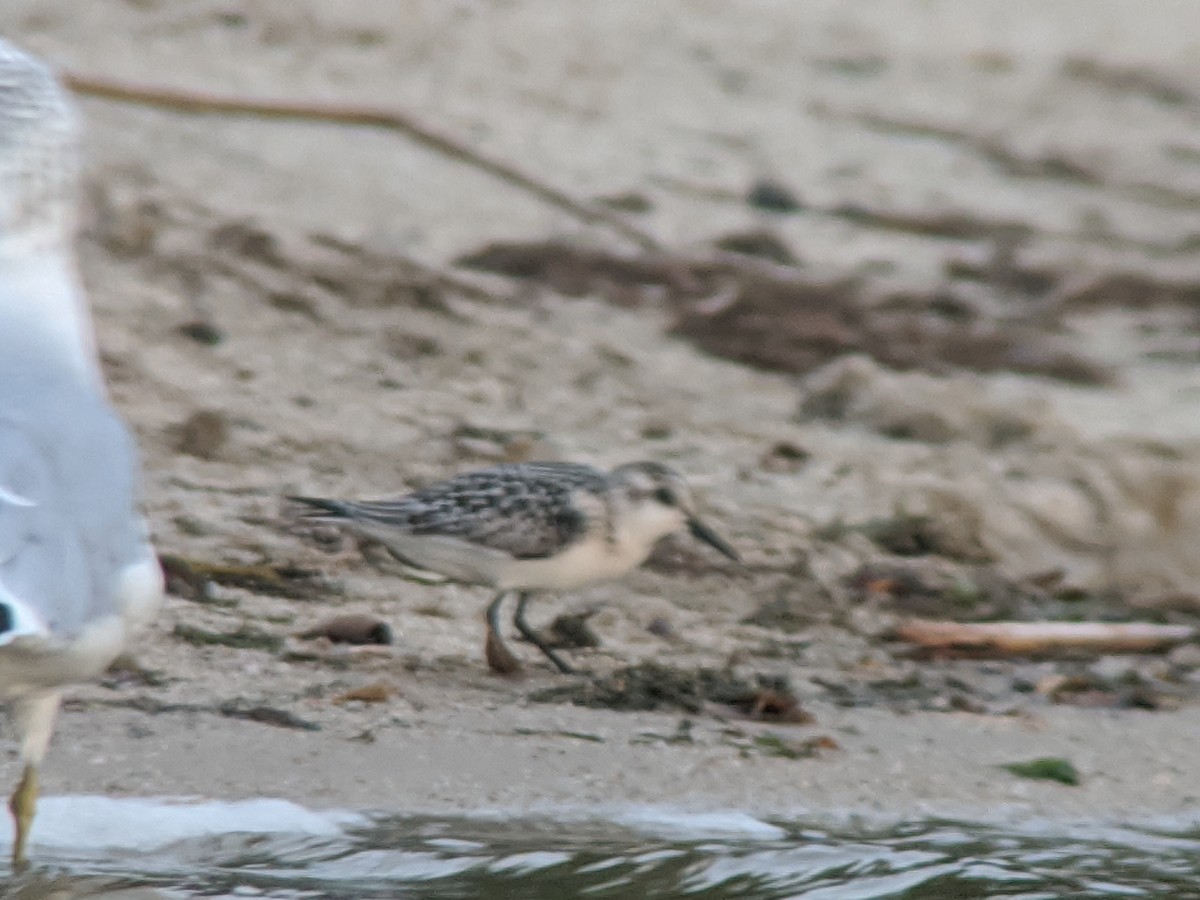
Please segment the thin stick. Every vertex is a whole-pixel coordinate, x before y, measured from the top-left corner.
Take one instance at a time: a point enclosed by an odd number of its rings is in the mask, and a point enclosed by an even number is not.
[[[974,623],[913,619],[900,623],[895,631],[897,637],[929,649],[987,651],[1003,654],[1022,655],[1074,650],[1098,653],[1157,651],[1196,638],[1199,632],[1192,626],[1142,623],[1001,622]]]
[[[70,88],[83,95],[198,114],[254,115],[263,118],[337,123],[381,128],[400,132],[452,158],[466,163],[527,191],[585,222],[606,225],[645,250],[657,249],[659,244],[652,236],[632,225],[612,210],[573,197],[506,162],[488,158],[457,140],[419,121],[409,113],[387,108],[316,102],[255,99],[131,84],[75,73],[64,73],[63,79]]]

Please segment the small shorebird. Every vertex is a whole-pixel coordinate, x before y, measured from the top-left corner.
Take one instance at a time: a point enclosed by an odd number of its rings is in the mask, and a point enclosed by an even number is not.
[[[45,66],[0,38],[0,701],[6,704],[17,731],[23,773],[9,804],[16,825],[12,851],[14,868],[23,867],[38,791],[38,770],[48,748],[63,686],[99,675],[123,648],[132,630],[153,616],[161,600],[162,575],[135,507],[137,467],[132,439],[107,402],[86,304],[75,270],[73,243],[79,158],[77,118],[64,93]]]
[[[401,563],[463,583],[488,586],[499,591],[487,609],[489,662],[495,650],[493,639],[510,660],[499,634],[500,605],[510,592],[519,594],[513,625],[534,644],[565,674],[574,671],[525,620],[526,607],[532,591],[565,589],[624,574],[644,562],[659,539],[684,528],[736,562],[738,554],[697,516],[689,490],[679,473],[657,461],[625,464],[607,473],[589,466],[558,462],[504,465],[466,473],[398,498],[360,502],[304,497],[288,498],[307,506],[304,519],[333,523],[382,543]]]

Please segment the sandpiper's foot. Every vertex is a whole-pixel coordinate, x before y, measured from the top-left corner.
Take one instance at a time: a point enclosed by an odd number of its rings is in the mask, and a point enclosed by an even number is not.
[[[486,630],[485,646],[484,650],[487,663],[490,670],[496,674],[508,676],[520,673],[523,668],[521,663],[508,647],[497,632],[489,625]]]
[[[562,674],[576,674],[576,670],[558,655],[543,637],[528,624],[525,615],[525,611],[530,595],[526,593],[520,593],[517,608],[514,618],[514,624],[522,636],[538,647],[541,651]]]

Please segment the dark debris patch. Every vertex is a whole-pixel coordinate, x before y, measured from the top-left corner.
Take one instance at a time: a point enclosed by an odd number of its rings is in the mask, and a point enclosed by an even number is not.
[[[1200,627],[1200,609],[1192,596],[1162,598],[1151,605],[1135,605],[1127,594],[1113,590],[1084,591],[1070,584],[1061,570],[1047,570],[1012,579],[989,564],[947,558],[944,547],[938,552],[908,557],[881,553],[838,581],[817,583],[799,564],[773,585],[759,587],[760,605],[741,622],[767,630],[759,644],[741,649],[742,660],[781,660],[807,668],[808,683],[821,689],[822,700],[844,707],[885,708],[896,712],[961,711],[991,715],[1012,715],[1026,709],[1054,705],[1156,711],[1176,709],[1200,699],[1200,643],[1181,644],[1169,652],[1123,652],[1065,648],[1015,655],[971,647],[920,647],[896,639],[898,626],[916,619],[963,623],[1008,622],[1051,622],[1142,623]],[[817,537],[837,542],[849,529],[837,524]],[[858,663],[831,661],[827,648],[840,646],[838,660],[861,659]]]
[[[520,736],[532,736],[559,737],[593,743],[604,743],[606,739],[597,734],[567,730],[549,730],[519,727],[514,729],[513,733]]]
[[[1023,237],[1029,234],[1031,228],[1017,221],[998,221],[960,212],[908,212],[887,210],[848,203],[833,208],[830,213],[854,224],[873,229],[904,232],[931,238],[965,240],[978,240],[991,239],[1000,234],[1016,234]],[[865,123],[890,132],[902,131],[922,135],[935,135],[943,139],[961,140],[963,135],[934,127],[868,117]]]
[[[267,564],[247,565],[215,563],[169,554],[161,554],[160,558],[170,594],[205,603],[209,598],[208,584],[213,583],[228,587],[242,588],[251,592],[297,600],[313,600],[325,598],[335,590],[316,571],[295,566]]]
[[[199,646],[223,646],[238,649],[251,649],[277,653],[283,648],[284,638],[244,625],[231,632],[218,632],[181,623],[175,626],[171,634],[178,639]]]
[[[841,748],[834,739],[828,736],[818,736],[801,740],[792,740],[770,732],[754,736],[752,740],[753,747],[766,757],[794,760],[814,758],[824,751],[837,750]]]
[[[642,214],[651,212],[654,208],[654,203],[646,194],[631,190],[597,197],[596,202],[617,211],[635,214]]]
[[[456,260],[457,265],[539,284],[566,296],[600,295],[617,305],[635,306],[664,301],[676,313],[672,332],[688,339],[707,352],[765,370],[804,374],[846,354],[865,354],[896,369],[943,373],[959,369],[987,372],[1006,371],[1039,375],[1082,384],[1106,384],[1112,379],[1105,368],[1073,349],[1051,323],[1039,319],[1022,322],[988,316],[954,286],[940,286],[921,296],[886,294],[864,276],[830,280],[778,262],[756,255],[720,249],[691,255],[666,253],[622,254],[555,241],[495,242]],[[961,237],[962,223],[954,222],[944,228]],[[780,260],[778,246],[767,253]]]
[[[280,708],[255,703],[242,699],[231,699],[215,705],[164,702],[156,698],[145,696],[134,696],[103,701],[91,700],[68,700],[63,707],[70,709],[87,709],[93,706],[131,709],[151,715],[186,713],[216,714],[229,718],[248,720],[279,727],[310,731],[320,731],[321,726]]]
[[[749,689],[748,684],[727,674],[710,669],[682,670],[650,662],[624,668],[601,678],[546,689],[532,693],[530,699],[536,702],[569,702],[579,706],[626,711],[648,711],[668,709],[680,709],[693,714],[701,712],[711,693],[733,690],[742,693]]]
[[[660,574],[676,577],[698,578],[717,573],[729,576],[740,574],[742,570],[735,564],[716,557],[715,553],[709,550],[699,548],[696,542],[672,535],[665,538],[657,544],[644,564],[645,568]]]
[[[102,685],[111,689],[134,687],[162,687],[169,683],[170,679],[166,674],[159,670],[150,669],[143,666],[129,653],[122,653],[109,665],[100,681]]]
[[[1181,85],[1156,72],[1144,68],[1116,65],[1084,57],[1069,57],[1062,64],[1060,70],[1063,76],[1073,79],[1088,82],[1112,92],[1144,96],[1164,105],[1200,107],[1200,98]]]
[[[746,200],[750,206],[770,212],[787,213],[800,211],[805,207],[791,188],[779,181],[767,178],[760,178],[753,183],[748,190]]]
[[[221,343],[227,338],[223,327],[205,312],[213,295],[230,287],[249,301],[321,324],[335,314],[337,304],[376,308],[417,307],[455,316],[447,301],[451,295],[493,299],[487,290],[387,249],[376,250],[323,233],[284,234],[250,219],[226,219],[197,202],[181,205],[146,186],[104,182],[90,185],[88,227],[84,237],[120,259],[146,259],[153,264],[145,268],[152,278],[167,282],[171,293],[186,298],[195,312],[176,327],[179,334],[206,347]]]
[[[204,346],[214,346],[224,341],[224,333],[216,326],[211,323],[201,320],[197,320],[181,324],[178,329],[182,335]]]
[[[208,245],[211,250],[249,259],[273,268],[281,269],[286,267],[287,263],[274,236],[251,221],[228,221],[214,227],[208,236]]]
[[[717,239],[715,246],[719,249],[748,256],[762,258],[781,265],[795,265],[799,262],[791,249],[783,239],[774,232],[766,229],[759,229],[750,231],[731,233]]]
[[[302,718],[286,710],[261,704],[250,704],[237,700],[231,700],[219,705],[217,710],[223,717],[252,721],[277,727],[308,731],[320,731],[322,726],[314,722]]]
[[[797,472],[805,466],[811,458],[811,452],[805,448],[790,441],[779,441],[767,449],[759,459],[759,466],[765,471],[773,473],[784,473],[789,474]]]
[[[1143,309],[1162,307],[1177,307],[1193,310],[1200,306],[1200,282],[1168,279],[1137,272],[1106,272],[1074,284],[1062,292],[1059,301],[1063,308],[1074,311],[1106,308]]]
[[[626,255],[551,240],[527,242],[493,242],[454,261],[460,267],[541,283],[567,296],[578,296],[596,291],[624,297],[630,289],[667,287],[672,293],[700,289],[693,273],[679,260],[663,254]]]
[[[951,259],[944,266],[944,272],[948,278],[988,284],[1007,290],[1019,296],[1036,299],[1047,296],[1060,282],[1059,272],[1045,268],[1021,265],[1008,254],[996,253],[984,265],[961,259]]]
[[[794,634],[820,623],[826,623],[842,614],[845,606],[843,597],[835,596],[805,568],[795,567],[794,571],[784,571],[772,595],[767,597],[756,609],[741,620],[742,624],[754,625],[787,634]],[[794,651],[797,643],[790,641],[793,650],[786,652],[785,656]],[[779,652],[773,652],[771,656],[779,656]]]
[[[365,614],[344,614],[327,619],[300,633],[298,637],[305,640],[324,638],[336,644],[367,645],[391,645],[394,641],[393,632],[389,624],[376,616]]]
[[[1002,620],[1125,621],[1157,618],[1131,606],[1126,595],[1115,592],[1082,592],[1063,585],[1058,572],[1039,573],[1020,579],[1007,578],[992,566],[972,561],[967,554],[946,554],[944,547],[939,554],[891,558],[865,563],[847,578],[848,600],[856,604],[871,601],[884,603],[889,611],[922,618],[943,618],[963,622]],[[1196,622],[1196,612],[1177,612],[1156,617],[1184,623]]]
[[[987,557],[982,547],[969,545],[967,538],[957,529],[928,516],[900,514],[894,516],[869,520],[856,528],[880,548],[901,557],[917,557],[937,555],[950,559],[974,561],[987,561]]]
[[[1042,757],[1030,761],[1005,764],[1000,767],[1020,777],[1036,780],[1049,780],[1072,786],[1077,786],[1081,780],[1079,772],[1068,759],[1056,757]]]
[[[532,701],[549,703],[568,702],[579,706],[625,711],[681,710],[691,714],[701,713],[710,704],[724,705],[753,719],[803,724],[813,720],[804,712],[781,679],[761,676],[753,683],[728,671],[708,668],[680,669],[653,662],[643,662],[599,678],[541,690],[529,695]]]
[[[643,732],[631,740],[631,744],[638,745],[658,743],[669,745],[681,745],[690,746],[695,744],[695,738],[693,733],[694,721],[686,717],[679,720],[675,732],[668,734],[653,732]]]
[[[217,459],[228,440],[230,428],[225,414],[219,410],[203,409],[194,412],[172,430],[174,432],[176,452],[207,460]]]
[[[1112,655],[1103,656],[1086,666],[1080,663],[1058,665],[1056,674],[1044,678],[1032,688],[1051,703],[1086,708],[1165,710],[1178,708],[1186,699],[1187,687],[1173,679],[1171,674],[1158,671],[1156,667],[1138,664],[1136,657],[1128,658]]]
[[[595,648],[601,646],[601,640],[587,621],[598,612],[598,607],[577,613],[566,613],[558,615],[552,622],[546,634],[552,649],[572,649]]]

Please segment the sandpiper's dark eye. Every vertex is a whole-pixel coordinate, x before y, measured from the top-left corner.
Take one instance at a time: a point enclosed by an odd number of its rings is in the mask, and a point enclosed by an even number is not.
[[[672,506],[676,505],[676,497],[674,493],[671,489],[664,487],[656,490],[654,496],[657,501],[665,506]]]

